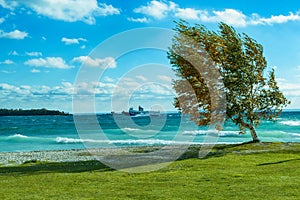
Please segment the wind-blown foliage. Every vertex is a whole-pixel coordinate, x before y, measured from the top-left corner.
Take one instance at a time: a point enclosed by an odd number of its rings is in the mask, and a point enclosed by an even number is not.
[[[246,34],[238,34],[234,28],[224,23],[220,23],[218,32],[211,31],[202,25],[191,26],[182,20],[176,23],[175,31],[178,33],[174,36],[172,46],[169,48],[168,57],[172,66],[178,77],[174,82],[174,87],[178,95],[175,101],[174,105],[184,113],[191,114],[193,120],[199,125],[209,125],[214,112],[212,104],[220,93],[216,93],[212,96],[212,91],[217,90],[224,92],[226,96],[226,120],[232,120],[245,134],[245,128],[249,129],[252,135],[253,141],[259,141],[254,126],[258,126],[261,119],[275,120],[286,105],[290,103],[279,89],[275,79],[274,69],[272,69],[267,77],[263,76],[267,67],[267,62],[263,54],[263,47],[253,39]],[[187,80],[193,90],[195,97],[184,89]],[[223,87],[218,83],[211,83],[217,80],[223,82]],[[207,76],[207,74],[214,74]]]

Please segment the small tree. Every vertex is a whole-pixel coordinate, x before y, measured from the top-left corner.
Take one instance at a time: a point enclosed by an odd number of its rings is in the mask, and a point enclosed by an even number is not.
[[[253,39],[246,34],[237,34],[234,28],[224,23],[219,23],[219,32],[209,31],[205,26],[201,25],[191,26],[183,20],[176,23],[175,31],[178,33],[174,36],[172,46],[169,48],[168,57],[178,79],[174,81],[173,85],[178,95],[175,99],[174,105],[184,113],[191,114],[193,120],[199,125],[209,125],[213,113],[212,106],[212,97],[208,86],[210,81],[204,76],[210,71],[218,71],[220,77],[213,80],[223,80],[223,88],[218,87],[226,94],[226,118],[239,126],[241,133],[245,133],[245,128],[249,129],[254,142],[258,142],[259,140],[255,130],[261,119],[275,120],[281,112],[283,107],[290,103],[278,88],[273,69],[269,72],[267,77],[263,76],[268,64],[263,54],[263,47]],[[187,80],[196,96],[193,101],[189,98],[190,94],[182,88]],[[207,53],[214,64],[202,58]],[[201,73],[195,67],[195,62],[190,60],[197,60],[197,67],[201,69]]]

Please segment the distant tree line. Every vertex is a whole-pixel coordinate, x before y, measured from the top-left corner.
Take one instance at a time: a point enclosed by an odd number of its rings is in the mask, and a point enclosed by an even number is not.
[[[28,116],[45,115],[71,115],[68,113],[66,113],[62,111],[54,110],[48,110],[44,108],[40,109],[32,109],[28,110],[18,109],[0,109],[0,116]]]

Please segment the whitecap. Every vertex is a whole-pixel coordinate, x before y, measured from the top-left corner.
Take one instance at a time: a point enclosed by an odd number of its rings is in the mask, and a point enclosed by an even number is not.
[[[130,131],[141,131],[141,129],[133,128],[124,128],[121,130]]]
[[[166,140],[154,139],[142,139],[134,140],[131,139],[127,140],[111,140],[110,139],[109,144],[146,144],[150,145],[159,144],[167,145],[175,143],[175,141]]]
[[[8,138],[27,138],[29,137],[21,134],[16,134],[8,136]]]
[[[300,134],[298,133],[294,133],[291,135],[298,137],[300,137]]]
[[[287,121],[282,121],[278,123],[288,126],[300,126],[300,121],[298,120],[296,121],[291,120]]]
[[[210,133],[214,133],[221,137],[236,136],[240,135],[239,132],[235,131],[218,131],[220,132],[213,130],[193,130],[191,131],[184,131],[183,134],[190,135],[205,135]]]
[[[66,144],[71,143],[85,143],[83,142],[97,143],[104,142],[100,140],[89,139],[85,139],[71,138],[57,137],[56,140],[57,143],[62,143]]]

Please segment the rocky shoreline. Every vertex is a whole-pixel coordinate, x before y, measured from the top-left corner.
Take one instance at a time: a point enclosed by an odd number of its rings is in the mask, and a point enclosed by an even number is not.
[[[174,159],[174,154],[181,155],[183,148],[186,150],[188,146],[175,145],[173,146],[163,147],[153,146],[135,147],[113,148],[106,148],[84,149],[62,150],[37,151],[19,152],[0,152],[0,166],[14,166],[26,163],[45,162],[74,162],[87,161],[98,160],[105,161],[110,163],[112,162],[120,166],[122,165],[119,162],[127,164],[130,166],[136,162],[141,162],[144,164],[150,160],[154,160],[158,162],[166,162]]]
[[[70,162],[81,161],[94,160],[94,157],[90,155],[88,151],[84,149],[79,149],[77,150],[64,150],[44,151],[40,151],[18,152],[0,152],[0,165],[9,166],[23,164],[27,162],[43,161],[48,162]]]
[[[146,164],[150,160],[158,163],[171,161],[175,158],[184,159],[184,158],[199,157],[199,150],[205,146],[197,145],[188,146],[182,145],[175,145],[166,147],[160,146],[127,147],[121,148],[106,148],[84,149],[62,150],[37,151],[19,152],[0,152],[0,166],[13,166],[33,162],[69,162],[92,161],[94,160],[111,162],[119,166],[123,163],[130,164],[123,167],[131,167],[130,162],[133,166],[135,165]],[[207,156],[216,155],[221,155],[229,153],[238,154],[247,154],[271,152],[299,151],[300,147],[300,143],[276,143],[270,142],[254,143],[233,144],[220,144],[212,146],[209,145]],[[185,153],[181,152],[185,149]],[[243,146],[242,151],[240,146]]]

